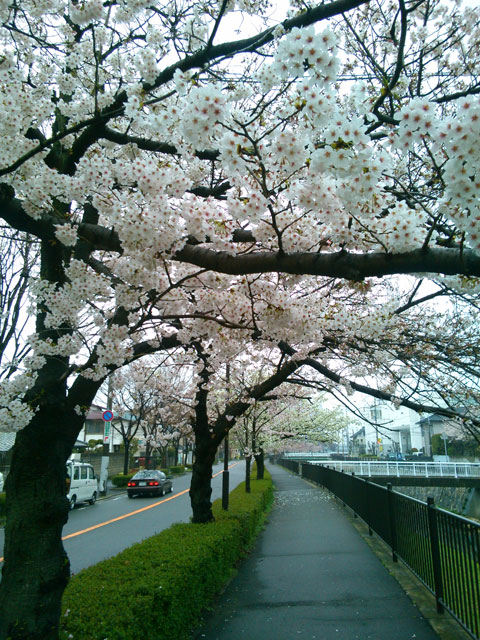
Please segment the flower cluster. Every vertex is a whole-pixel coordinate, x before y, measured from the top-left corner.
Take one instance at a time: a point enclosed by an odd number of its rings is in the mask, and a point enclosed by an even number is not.
[[[201,87],[194,87],[190,92],[182,113],[182,132],[186,139],[197,149],[205,148],[206,143],[214,136],[218,129],[218,123],[223,119],[226,114],[226,102],[225,98],[220,90],[214,86],[205,86]]]
[[[98,360],[98,364],[101,368],[107,365],[115,365],[120,368],[128,358],[131,348],[127,340],[128,336],[128,327],[113,324],[106,328],[102,332],[101,341],[97,348]]]
[[[60,242],[66,246],[75,246],[78,237],[77,234],[77,227],[66,224],[63,225],[56,225],[55,227],[56,229],[55,234],[57,238]]]
[[[135,59],[135,65],[139,71],[142,78],[148,82],[153,83],[158,74],[158,69],[155,50],[151,48],[146,48],[139,51]]]
[[[279,42],[271,71],[277,78],[286,79],[304,76],[307,71],[312,84],[319,86],[328,87],[335,81],[339,67],[339,63],[336,53],[336,39],[332,31],[328,29],[316,34],[313,26],[301,29],[294,28],[283,38]]]
[[[88,24],[93,21],[100,21],[104,17],[105,9],[102,0],[82,0],[76,4],[70,3],[70,17],[73,23],[80,25]]]

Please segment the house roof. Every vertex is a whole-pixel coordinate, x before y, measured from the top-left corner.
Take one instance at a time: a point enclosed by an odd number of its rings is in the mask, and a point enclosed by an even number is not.
[[[364,436],[365,436],[365,427],[363,427],[357,431],[352,435],[352,439],[358,438]]]
[[[102,420],[102,418],[103,414],[106,409],[102,409],[97,407],[92,406],[89,410],[86,416],[86,419],[91,420]]]
[[[437,414],[429,414],[429,415],[419,420],[418,424],[422,424],[441,423],[450,421],[453,419],[450,417]]]

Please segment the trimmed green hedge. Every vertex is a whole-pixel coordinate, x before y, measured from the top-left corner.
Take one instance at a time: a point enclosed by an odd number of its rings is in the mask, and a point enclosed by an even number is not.
[[[0,493],[0,516],[4,516],[5,514],[5,508],[6,496],[5,492],[1,492],[3,493]]]
[[[126,487],[129,480],[133,477],[134,473],[123,475],[125,474],[118,474],[111,477],[111,480],[114,485],[118,488]]]
[[[168,473],[178,475],[176,474],[181,474],[185,473],[185,467],[181,465],[176,465],[178,466],[173,466],[168,469]]]
[[[246,551],[260,529],[266,511],[273,501],[273,490],[270,475],[264,480],[251,482],[252,492],[246,495],[244,482],[230,493],[229,512],[222,511],[220,500],[215,501],[213,508],[216,521],[208,524],[177,524],[146,540],[127,549],[116,556],[84,570],[72,578],[64,594],[61,638],[77,640],[136,640],[143,637],[152,640],[183,640],[188,638],[191,629],[198,621],[202,611],[234,574],[236,564]]]

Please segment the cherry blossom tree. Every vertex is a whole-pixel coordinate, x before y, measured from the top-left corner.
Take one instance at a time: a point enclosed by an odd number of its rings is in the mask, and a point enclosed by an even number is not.
[[[274,419],[286,409],[286,405],[280,406],[276,406],[278,403],[271,401],[262,403],[255,402],[244,415],[235,428],[233,434],[239,448],[243,453],[246,462],[245,475],[245,489],[248,494],[251,490],[251,463],[253,458],[257,463],[257,479],[263,479],[264,475],[264,445],[263,440],[259,442],[261,430],[266,428]]]
[[[196,342],[194,346],[197,355],[196,370],[194,379],[196,387],[191,423],[195,439],[195,462],[192,472],[190,495],[195,522],[207,522],[213,519],[210,497],[212,491],[211,486],[212,468],[218,448],[225,437],[240,419],[253,410],[256,404],[261,401],[267,401],[288,395],[286,387],[290,376],[302,366],[302,362],[292,358],[285,359],[281,351],[277,349],[275,354],[268,352],[266,358],[265,350],[251,345],[242,350],[238,349],[238,343],[230,342],[227,348],[220,352],[215,340]],[[251,380],[251,384],[236,384],[241,376],[234,376],[232,369],[240,371],[248,366],[253,361],[261,367],[263,375],[259,377],[251,375],[245,378]],[[229,353],[228,366],[229,374],[226,375],[227,365],[221,361]],[[234,346],[238,350],[234,354]]]
[[[149,468],[151,456],[156,452],[160,453],[162,466],[168,466],[169,449],[173,448],[178,453],[179,443],[182,438],[192,440],[191,423],[194,390],[191,378],[192,370],[189,354],[176,353],[177,357],[171,356],[160,364],[154,360],[147,363],[142,362],[143,375],[139,378],[147,381],[149,400],[149,406],[142,424],[143,437],[146,443],[145,466]],[[146,393],[143,388],[141,394]],[[176,465],[178,455],[175,460]]]
[[[151,370],[147,371],[142,361],[137,361],[113,374],[109,380],[112,388],[112,406],[116,419],[112,427],[121,435],[124,448],[124,464],[123,473],[127,474],[129,469],[130,449],[132,441],[142,433],[141,428],[150,409],[150,404],[154,399],[154,394],[150,384]]]
[[[320,397],[307,387],[300,378],[301,361],[298,361],[299,367],[286,379],[285,383],[253,402],[250,406],[236,422],[232,435],[238,447],[243,453],[246,463],[246,491],[250,493],[250,475],[252,458],[256,460],[257,468],[257,479],[264,479],[264,455],[266,450],[273,451],[279,443],[288,440],[301,440],[332,441],[336,440],[338,431],[345,427],[345,419],[338,410],[324,409],[321,405]],[[247,397],[250,389],[266,380],[271,374],[272,370],[278,369],[283,355],[282,350],[278,348],[269,350],[263,349],[262,353],[251,359],[253,366],[229,367],[229,378],[224,387],[235,389],[235,393]]]
[[[308,401],[303,400],[292,406],[288,406],[261,435],[263,447],[269,450],[285,450],[285,447],[307,442],[308,445],[329,444],[338,443],[341,434],[351,421],[347,419],[341,408],[337,406],[326,406],[328,398],[326,394],[314,394]],[[292,376],[289,382],[294,384],[296,376]]]
[[[356,327],[351,324],[347,333],[344,326],[332,326],[325,336],[320,359],[316,357],[307,361],[318,375],[302,374],[297,376],[296,383],[329,393],[356,414],[359,410],[350,398],[356,391],[383,400],[388,400],[396,406],[405,405],[421,413],[436,413],[458,419],[459,428],[465,432],[466,437],[478,440],[480,436],[479,406],[479,372],[478,325],[475,319],[478,313],[478,296],[458,296],[442,284],[433,288],[429,285],[426,293],[422,293],[423,281],[416,281],[411,288],[402,283],[402,288],[388,286],[382,292],[378,287],[376,300],[371,299],[361,314],[357,312]],[[360,309],[360,298],[343,305],[346,312]],[[375,307],[383,309],[383,318],[375,313]],[[288,353],[292,353],[291,348],[283,344]]]
[[[65,495],[65,464],[97,389],[111,372],[146,355],[180,348],[207,359],[196,371],[195,430],[197,457],[190,490],[195,519],[208,521],[211,455],[235,421],[255,401],[298,373],[314,387],[332,392],[357,390],[407,405],[431,407],[430,386],[448,375],[462,395],[462,373],[469,371],[468,388],[475,398],[474,351],[449,359],[446,317],[422,323],[422,312],[433,313],[416,288],[421,276],[474,308],[480,274],[478,184],[480,114],[479,9],[440,1],[338,0],[316,6],[294,2],[286,15],[278,15],[262,0],[245,3],[184,1],[155,3],[47,0],[0,3],[0,145],[0,216],[13,230],[29,234],[40,243],[39,274],[29,286],[36,303],[36,325],[24,371],[3,381],[0,393],[1,428],[18,431],[7,489],[4,565],[0,593],[0,638],[57,638],[61,596],[69,577],[69,565],[60,537],[69,510]],[[279,350],[269,378],[249,390],[247,397],[228,402],[212,423],[209,395],[214,365],[241,351],[253,338]],[[477,341],[475,324],[461,312],[458,327]],[[393,276],[410,274],[414,285],[401,291]],[[458,415],[446,388],[443,411]],[[428,349],[414,348],[418,329]],[[440,375],[435,374],[435,361],[443,363]]]

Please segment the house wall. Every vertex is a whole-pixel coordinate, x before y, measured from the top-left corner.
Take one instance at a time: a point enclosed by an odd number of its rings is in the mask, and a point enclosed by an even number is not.
[[[397,409],[390,403],[378,401],[374,404],[362,409],[362,413],[378,424],[377,428],[374,424],[365,423],[365,431],[364,442],[367,454],[374,452],[381,456],[386,455],[391,452],[399,452],[404,454],[414,448],[420,451],[424,448],[423,432],[419,423],[420,417],[414,410],[402,406]]]
[[[103,440],[104,432],[104,420],[96,418],[92,419],[87,416],[87,417],[78,437],[78,439],[88,443],[91,440]],[[110,451],[114,451],[114,447],[122,444],[122,436],[113,428],[110,432],[111,436],[110,441]]]
[[[118,453],[111,453],[109,456],[108,476],[110,477],[119,473],[123,473],[124,455],[122,451]],[[94,468],[96,474],[100,475],[102,454],[100,453],[81,453],[81,461],[90,463]]]

